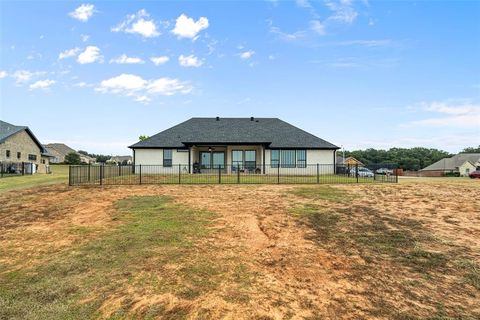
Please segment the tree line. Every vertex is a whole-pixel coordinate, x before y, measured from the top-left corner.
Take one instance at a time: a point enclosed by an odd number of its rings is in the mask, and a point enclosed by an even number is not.
[[[345,157],[351,156],[357,159],[366,165],[375,164],[393,164],[405,170],[419,170],[428,166],[444,158],[453,156],[453,154],[442,150],[431,148],[416,147],[414,148],[392,148],[387,150],[371,148],[364,150],[345,151]],[[480,153],[480,145],[477,147],[469,147],[462,150],[461,153]],[[342,151],[338,151],[336,155],[342,155]]]

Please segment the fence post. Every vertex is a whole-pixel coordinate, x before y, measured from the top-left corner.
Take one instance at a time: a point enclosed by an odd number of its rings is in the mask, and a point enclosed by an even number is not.
[[[398,169],[394,169],[395,171],[395,182],[398,183],[398,172],[399,170]]]
[[[178,175],[179,173],[178,183],[181,184],[181,164],[179,164],[178,167]]]
[[[237,165],[237,184],[240,184],[240,168],[238,164]]]
[[[317,176],[317,184],[319,184],[319,166],[318,162],[316,166]]]
[[[355,169],[356,177],[356,181],[358,184],[359,180],[358,165],[358,164],[357,162],[355,166],[356,170]]]
[[[90,170],[91,166],[91,165],[89,162],[88,169],[88,182],[90,182],[90,178],[91,172],[90,173],[91,168]]]
[[[142,182],[142,166],[140,163],[139,168],[139,183],[141,186]]]
[[[277,184],[280,184],[280,163],[278,163],[278,167],[276,168],[278,168],[277,173]]]
[[[0,163],[0,177],[3,178],[3,163]]]
[[[22,177],[25,173],[25,162],[22,162]]]
[[[104,170],[104,166],[103,163],[100,167],[100,185],[103,185],[103,176]]]
[[[118,167],[118,176],[121,176],[121,164],[119,164]]]
[[[72,186],[72,167],[73,166],[69,165],[69,186]]]
[[[218,165],[218,183],[221,184],[221,165]]]

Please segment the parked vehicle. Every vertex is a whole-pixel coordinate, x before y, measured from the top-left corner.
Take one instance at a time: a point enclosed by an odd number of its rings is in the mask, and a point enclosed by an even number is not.
[[[478,170],[471,172],[469,175],[469,177],[473,179],[476,178],[480,178],[480,170]]]
[[[380,168],[375,171],[378,174],[385,175],[389,175],[393,174],[393,170],[391,170],[387,168]]]
[[[374,177],[374,173],[369,169],[364,167],[359,167],[358,170],[358,176],[361,177]],[[350,175],[353,176],[357,176],[356,168],[352,168],[350,171]]]

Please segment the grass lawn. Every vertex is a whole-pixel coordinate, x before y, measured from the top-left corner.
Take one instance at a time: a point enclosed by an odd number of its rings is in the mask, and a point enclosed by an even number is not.
[[[68,165],[52,165],[51,168],[52,174],[39,174],[20,176],[12,176],[0,178],[0,192],[3,192],[12,190],[21,189],[39,186],[60,183],[68,183]]]
[[[113,218],[118,222],[117,226],[105,232],[88,243],[77,246],[66,252],[44,256],[42,265],[30,269],[9,271],[0,269],[0,319],[88,319],[100,316],[99,308],[112,319],[131,317],[132,300],[136,293],[141,294],[147,291],[153,296],[158,297],[166,293],[188,300],[193,300],[216,289],[228,274],[227,262],[220,259],[213,259],[211,247],[207,251],[201,242],[210,232],[208,227],[216,217],[211,213],[201,210],[193,210],[173,203],[168,197],[130,197],[117,202],[115,206],[116,212]],[[168,317],[181,318],[186,311],[180,307],[168,311],[154,303],[151,307],[147,303],[147,308],[142,310],[142,317],[153,318],[162,315]],[[85,228],[74,231],[83,233],[86,238],[91,229]]]
[[[480,223],[480,202],[475,197],[480,181],[453,178],[393,184],[298,185],[215,185],[146,185],[69,187],[65,182],[0,193],[0,319],[300,319],[480,319]]]

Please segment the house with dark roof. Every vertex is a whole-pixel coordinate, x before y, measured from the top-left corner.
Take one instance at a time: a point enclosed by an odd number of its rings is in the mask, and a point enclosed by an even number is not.
[[[96,163],[96,158],[91,157],[87,155],[80,153],[63,143],[52,143],[44,145],[48,151],[54,157],[51,159],[51,163],[65,163],[65,157],[70,153],[74,153],[78,154],[82,163],[91,164]]]
[[[291,168],[303,168],[314,165],[323,165],[321,173],[334,173],[335,167],[337,146],[290,124],[277,118],[217,118],[193,118],[129,146],[133,151],[133,160],[135,165],[162,165],[166,168],[175,168],[180,165],[182,170],[194,173],[198,170],[204,170],[221,168],[228,171],[253,171],[257,173],[285,173],[294,172]]]
[[[49,172],[49,160],[51,156],[46,149],[35,136],[31,130],[26,126],[18,126],[0,120],[0,162],[6,166],[15,163],[20,163],[31,164],[31,166],[22,166],[29,169],[29,173],[33,173],[37,172],[41,173],[45,173]]]
[[[456,173],[461,176],[467,176],[478,168],[480,168],[480,153],[460,153],[452,157],[442,159],[420,170],[419,174],[426,176],[443,176],[448,173]]]

